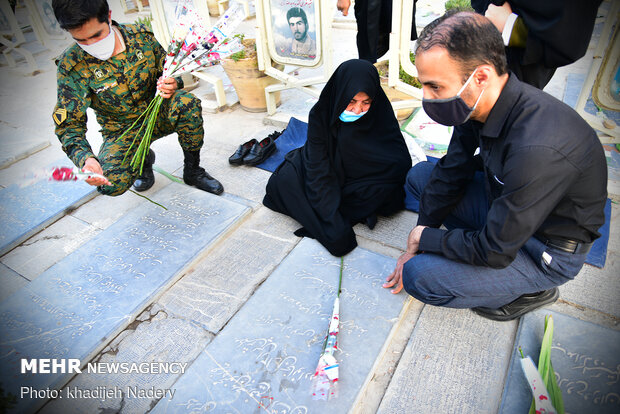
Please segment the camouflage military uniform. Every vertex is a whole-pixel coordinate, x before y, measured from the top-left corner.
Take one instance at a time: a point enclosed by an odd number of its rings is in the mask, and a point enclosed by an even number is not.
[[[86,110],[89,106],[94,109],[103,137],[103,142],[97,157],[105,175],[113,186],[100,186],[97,191],[107,195],[118,195],[124,193],[133,183],[137,175],[128,164],[138,144],[132,149],[124,164],[123,159],[135,137],[138,126],[119,141],[122,134],[146,108],[156,93],[156,83],[162,72],[165,52],[158,43],[151,30],[142,25],[116,25],[123,34],[126,50],[106,61],[92,57],[75,44],[68,48],[57,62],[57,102],[53,115],[57,135],[66,153],[76,166],[83,167],[87,158],[95,156],[85,136],[87,119]],[[189,151],[197,151],[202,147],[204,132],[200,100],[187,92],[179,90],[162,104],[153,134],[153,140],[176,132],[182,149]]]

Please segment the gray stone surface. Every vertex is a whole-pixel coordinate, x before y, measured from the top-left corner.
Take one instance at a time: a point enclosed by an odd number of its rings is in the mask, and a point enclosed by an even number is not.
[[[41,180],[25,186],[12,185],[0,190],[0,220],[3,224],[0,234],[0,255],[5,253],[43,228],[61,217],[65,210],[79,205],[87,201],[95,195],[95,188],[83,182],[53,182]],[[57,165],[67,164],[64,160]]]
[[[352,405],[397,321],[407,295],[393,295],[381,288],[384,274],[394,266],[394,260],[358,248],[346,256],[340,307],[341,330],[338,339],[339,350],[336,354],[340,369],[339,397],[328,402],[312,400],[310,389],[337,291],[340,260],[332,256],[315,240],[303,239],[209,345],[187,373],[174,384],[176,393],[173,399],[162,399],[153,411],[154,413],[199,411],[232,412],[253,412],[262,409],[272,412],[317,412],[328,409],[332,412],[344,412]]]
[[[87,360],[112,336],[122,329],[164,288],[170,285],[183,267],[187,266],[205,248],[229,229],[249,209],[244,206],[184,185],[172,184],[152,197],[167,206],[168,211],[152,204],[133,211],[47,271],[33,282],[0,304],[1,362],[0,380],[9,391],[16,392],[17,383],[11,381],[19,370],[19,358],[77,358]],[[61,386],[68,378],[67,374],[56,373],[44,376],[28,374],[18,375],[20,386],[46,387]],[[25,399],[20,401],[21,408],[34,408],[40,401]]]
[[[151,309],[138,317],[146,320],[133,322],[121,339],[118,337],[93,360],[102,363],[170,363],[185,364],[185,370],[212,339],[212,335],[190,321],[171,317],[160,309]],[[170,372],[129,374],[119,373],[90,373],[84,370],[60,391],[64,398],[51,401],[39,412],[43,414],[75,414],[105,412],[126,413],[145,413],[157,402],[159,398],[137,398],[126,389],[148,390],[152,387],[158,390],[169,389],[180,374]],[[111,390],[117,388],[122,390],[122,396],[104,399],[80,398],[79,393],[71,392],[76,389],[85,392],[89,390],[97,390],[98,386]],[[170,365],[175,371],[181,367],[177,365]],[[66,398],[72,395],[76,398]]]
[[[597,310],[611,315],[620,319],[620,277],[620,261],[616,252],[612,251],[608,251],[604,273],[597,268],[586,264],[575,278],[575,279],[560,287],[561,298],[567,301],[577,305]]]
[[[1,302],[28,283],[28,280],[19,274],[3,264],[0,263],[0,302]]]
[[[406,350],[403,355],[378,411],[383,414],[402,413],[496,413],[499,406],[506,370],[508,366],[512,349],[512,340],[517,327],[516,322],[494,322],[478,316],[469,310],[441,308],[426,305],[417,322]]]
[[[99,229],[71,216],[66,216],[34,236],[2,257],[0,261],[28,279],[33,280],[46,270],[99,233]]]
[[[37,134],[33,133],[26,136],[22,136],[23,132],[18,130],[5,132],[0,132],[0,169],[6,168],[15,162],[25,158],[32,154],[45,148],[50,145],[48,137],[42,137]]]
[[[248,299],[256,289],[290,251],[300,239],[291,232],[297,228],[293,220],[263,207],[244,223],[222,243],[214,248],[205,259],[188,271],[186,275],[159,299],[158,303],[170,314],[189,320],[215,333],[219,332],[228,321]]]
[[[233,148],[229,151],[220,148],[209,151],[202,151],[201,158],[210,174],[222,182],[226,193],[233,194],[260,204],[265,194],[265,188],[271,173],[256,167],[246,166],[245,165],[233,167],[228,162],[228,157],[233,154],[239,144],[245,142],[245,137],[240,137],[240,142]]]
[[[410,232],[415,226],[418,218],[418,214],[410,211],[405,210],[388,217],[379,217],[375,227],[372,231],[365,224],[357,224],[354,228],[356,235],[372,240],[386,246],[398,249],[402,251],[406,250],[407,239]]]
[[[131,192],[127,192],[119,196],[114,197],[98,196],[86,205],[82,206],[70,213],[70,215],[99,229],[106,229],[116,222],[122,217],[134,209],[145,207],[152,203],[147,200]],[[155,183],[151,189],[140,194],[150,198],[159,191],[173,182],[168,179],[156,173],[156,178]],[[165,199],[162,204],[165,205]]]
[[[519,363],[520,355],[517,349],[521,345],[524,355],[530,355],[537,365],[544,331],[545,315],[552,314],[554,325],[551,359],[567,413],[595,413],[600,414],[617,413],[620,408],[620,366],[617,359],[620,354],[620,332],[602,327],[547,310],[538,310],[523,317],[518,330],[500,412],[502,414],[526,413],[532,401],[532,395]]]

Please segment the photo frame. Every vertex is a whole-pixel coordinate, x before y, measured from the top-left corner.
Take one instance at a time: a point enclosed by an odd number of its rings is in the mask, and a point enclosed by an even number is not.
[[[319,0],[294,1],[286,0],[270,0],[264,2],[265,8],[266,21],[271,23],[266,25],[266,32],[268,48],[272,59],[277,63],[311,67],[317,66],[321,61],[322,57],[321,14]]]
[[[38,12],[41,19],[42,26],[46,33],[51,37],[57,37],[64,38],[65,33],[60,27],[55,17],[52,7],[52,0],[34,0],[37,12]]]

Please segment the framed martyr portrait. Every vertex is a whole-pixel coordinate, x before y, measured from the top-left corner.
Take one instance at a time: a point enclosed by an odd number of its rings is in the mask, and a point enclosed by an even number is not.
[[[319,0],[262,0],[265,7],[267,42],[271,58],[278,63],[312,67],[321,62],[321,17]]]
[[[48,35],[53,36],[60,36],[64,37],[65,35],[64,31],[60,27],[57,21],[53,12],[52,5],[52,0],[35,0],[36,8],[38,12],[41,17],[41,21],[44,29]]]

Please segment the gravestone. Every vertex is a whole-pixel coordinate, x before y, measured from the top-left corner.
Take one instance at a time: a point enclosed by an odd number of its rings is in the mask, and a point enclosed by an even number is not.
[[[45,272],[34,281],[0,304],[0,380],[4,389],[16,394],[20,386],[30,386],[36,389],[55,388],[64,384],[71,374],[20,374],[20,358],[78,358],[84,363],[134,318],[151,301],[156,294],[174,282],[184,268],[207,246],[220,236],[249,209],[245,206],[184,185],[173,183],[151,197],[168,209],[150,203],[134,210]],[[45,401],[25,399],[18,402],[20,410],[32,410]]]
[[[378,410],[378,414],[406,413],[411,414],[444,413],[460,413],[493,414],[497,413],[503,388],[503,380],[509,363],[513,339],[516,329],[516,322],[496,322],[480,317],[468,309],[453,309],[425,305],[417,321],[412,334]]]
[[[386,275],[393,270],[395,260],[358,248],[345,257],[340,308],[340,332],[338,336],[338,350],[335,355],[339,365],[338,397],[329,401],[313,400],[311,394],[311,383],[321,352],[338,286],[340,259],[332,256],[315,240],[303,239],[283,261],[197,359],[188,370],[171,388],[176,390],[174,397],[161,400],[151,413],[204,411],[225,412],[282,412],[295,413],[320,412],[327,409],[331,412],[345,412],[351,407],[371,372],[373,366],[398,319],[407,294],[394,295],[381,287]]]
[[[521,320],[515,343],[510,367],[500,410],[500,414],[527,413],[532,401],[532,394],[526,381],[519,362],[520,355],[517,347],[521,346],[524,355],[530,355],[537,365],[544,331],[544,316],[551,313],[554,323],[554,329],[551,356],[551,360],[562,395],[566,411],[572,413],[594,413],[601,414],[620,412],[620,332],[586,322],[550,310],[538,310],[525,315]]]
[[[0,255],[5,253],[62,216],[66,210],[80,205],[96,195],[95,188],[83,182],[57,182],[41,180],[22,187],[16,184],[0,190],[0,221],[3,225],[0,231]],[[56,165],[67,165],[67,160]]]

